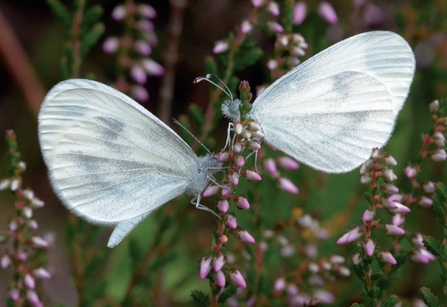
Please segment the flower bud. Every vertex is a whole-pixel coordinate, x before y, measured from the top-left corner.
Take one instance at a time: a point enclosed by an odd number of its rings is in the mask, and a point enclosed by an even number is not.
[[[305,20],[307,13],[307,5],[304,1],[300,1],[294,6],[293,23],[295,25],[299,25]]]
[[[211,265],[212,257],[208,256],[202,258],[200,265],[200,271],[199,275],[202,280],[206,278],[209,273],[211,269]]]
[[[279,186],[280,189],[288,193],[293,194],[295,195],[299,193],[299,189],[294,185],[290,179],[284,177],[280,177],[278,180]]]
[[[246,172],[246,176],[248,180],[254,181],[258,182],[256,181],[261,181],[262,179],[262,177],[256,172],[252,170],[247,170]]]
[[[379,254],[379,258],[384,262],[393,265],[397,264],[397,262],[395,258],[393,256],[389,251],[384,251]]]
[[[255,240],[249,232],[245,230],[242,230],[238,231],[238,238],[243,242],[249,244],[254,244],[255,242]]]
[[[225,221],[229,229],[232,230],[237,228],[237,220],[235,216],[231,214],[225,216]]]
[[[283,168],[287,170],[295,170],[299,168],[299,164],[296,161],[289,157],[285,156],[282,156],[277,159],[277,164]]]
[[[203,197],[209,197],[213,195],[217,194],[220,188],[220,187],[214,184],[212,184],[208,186],[202,194]]]
[[[271,176],[276,177],[279,175],[277,171],[276,165],[275,161],[271,158],[269,158],[264,161],[264,167]]]
[[[219,255],[219,256],[214,258],[213,263],[213,268],[215,272],[221,271],[221,270],[225,264],[225,256],[223,255]]]
[[[11,263],[11,260],[9,256],[8,255],[4,255],[1,259],[0,262],[0,266],[4,269],[8,267]]]
[[[420,206],[425,207],[431,207],[433,204],[433,200],[431,198],[424,196],[423,196],[419,198],[418,203]]]
[[[33,275],[37,278],[38,278],[42,279],[47,280],[51,278],[51,274],[45,269],[41,267],[39,268],[38,268],[33,271]]]
[[[285,289],[286,285],[285,279],[281,278],[280,278],[276,280],[274,284],[274,291],[277,292],[281,292]]]
[[[318,10],[318,14],[328,23],[331,24],[335,24],[338,22],[338,18],[336,13],[334,9],[331,4],[325,1],[321,1],[319,4]]]
[[[432,261],[436,260],[436,257],[430,252],[426,249],[425,248],[421,248],[417,250],[412,252],[412,253],[410,256],[411,259],[416,262],[426,264]]]
[[[370,239],[368,239],[366,243],[365,243],[363,247],[364,247],[365,252],[368,257],[369,255],[369,257],[373,255],[375,248],[375,243]]]
[[[226,280],[225,277],[224,273],[221,271],[219,271],[215,274],[214,278],[216,285],[222,288],[225,287]]]
[[[31,238],[31,241],[34,246],[38,248],[47,248],[49,246],[48,242],[41,238],[42,237],[35,236]]]
[[[388,235],[397,236],[401,236],[405,234],[405,230],[396,225],[392,224],[386,224],[385,228],[386,232]]]
[[[245,197],[239,196],[237,199],[236,205],[240,208],[244,210],[248,210],[250,207],[250,205],[248,201]]]
[[[400,214],[405,214],[410,212],[411,211],[410,208],[397,202],[394,202],[395,206],[395,207],[389,210],[391,212],[395,214],[402,213]]]
[[[439,111],[439,100],[436,100],[431,103],[430,102],[429,109],[431,113],[435,113]]]
[[[243,276],[242,275],[238,270],[235,270],[230,273],[230,278],[238,287],[242,288],[246,288],[246,282]]]
[[[225,214],[229,209],[229,204],[228,200],[220,200],[217,204],[217,206],[220,212],[224,213]]]
[[[364,222],[368,222],[373,220],[375,216],[375,212],[370,210],[366,210],[363,214],[362,219]]]
[[[433,194],[435,191],[435,186],[433,182],[429,181],[429,182],[424,183],[422,186],[425,193],[429,194]]]
[[[213,49],[213,53],[215,54],[219,54],[224,52],[228,50],[230,46],[228,42],[226,41],[221,40],[216,42],[214,47]]]
[[[238,167],[242,167],[245,163],[245,158],[242,156],[238,156],[235,161],[235,162]]]
[[[228,161],[229,157],[230,157],[229,152],[226,151],[222,152],[219,156],[219,162],[224,162]]]
[[[360,231],[359,227],[356,227],[346,233],[340,238],[338,239],[336,243],[339,245],[348,244],[353,242],[359,238],[362,234]]]
[[[25,284],[27,288],[32,289],[36,288],[35,287],[35,279],[29,274],[25,274],[24,279],[24,284]]]

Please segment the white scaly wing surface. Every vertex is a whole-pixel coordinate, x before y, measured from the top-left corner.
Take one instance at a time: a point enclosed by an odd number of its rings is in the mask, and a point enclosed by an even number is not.
[[[406,41],[395,33],[378,31],[361,34],[344,40],[324,50],[303,63],[276,81],[258,96],[247,116],[257,121],[262,127],[266,141],[294,158],[315,169],[330,173],[338,173],[350,171],[368,159],[373,147],[382,147],[388,140],[394,127],[395,119],[407,96],[413,78],[415,66],[414,54]]]
[[[73,79],[59,83],[49,92],[44,101],[39,116],[39,139],[44,158],[48,168],[53,188],[65,206],[78,215],[93,223],[110,224],[119,223],[127,232],[137,225],[136,221],[175,197],[183,193],[198,170],[197,157],[191,149],[175,132],[129,97],[101,83],[80,79]]]

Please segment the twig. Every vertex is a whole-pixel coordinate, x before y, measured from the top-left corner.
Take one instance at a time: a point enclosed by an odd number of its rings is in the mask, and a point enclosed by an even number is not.
[[[45,91],[34,70],[29,60],[27,55],[1,11],[0,12],[0,55],[3,59],[3,61],[13,77],[18,86],[22,91],[25,97],[28,106],[35,116],[37,117],[41,103],[45,95]]]
[[[173,93],[174,89],[176,68],[178,61],[178,56],[179,44],[183,26],[183,19],[185,10],[188,5],[189,0],[169,0],[172,8],[168,28],[168,33],[169,41],[165,64],[166,72],[162,81],[160,92],[160,106],[159,117],[164,123],[169,123],[171,118],[172,105]]]

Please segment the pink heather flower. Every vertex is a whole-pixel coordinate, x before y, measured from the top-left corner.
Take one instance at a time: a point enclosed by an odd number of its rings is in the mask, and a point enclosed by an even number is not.
[[[242,137],[248,140],[251,139],[251,132],[249,130],[243,129],[242,134],[241,132]]]
[[[223,255],[219,255],[219,256],[214,258],[213,263],[213,268],[215,272],[217,272],[221,271],[221,270],[225,264],[225,256]]]
[[[256,151],[260,149],[261,147],[261,146],[257,141],[253,140],[251,140],[248,144],[248,149],[252,151]]]
[[[253,28],[252,24],[247,20],[244,20],[241,25],[241,31],[243,34],[247,34],[251,32]]]
[[[427,207],[431,207],[433,204],[433,200],[431,198],[424,196],[423,196],[419,198],[418,203],[420,206]]]
[[[273,70],[275,70],[278,66],[278,62],[274,59],[270,59],[267,63],[267,68],[272,71]]]
[[[399,192],[399,189],[395,186],[389,183],[388,183],[386,184],[385,185],[385,192],[389,194],[395,194]]]
[[[12,231],[16,231],[18,227],[17,223],[18,222],[14,220],[10,222],[9,225],[9,230]]]
[[[8,255],[4,255],[1,259],[0,262],[0,266],[4,269],[8,267],[11,263],[11,260],[9,256]]]
[[[259,174],[252,170],[247,170],[246,172],[246,176],[248,180],[255,181],[257,182],[262,180],[262,178]]]
[[[276,162],[279,165],[283,168],[287,170],[295,170],[299,168],[299,164],[296,161],[289,157],[285,156],[282,156],[278,158]]]
[[[363,184],[369,184],[372,180],[371,176],[370,175],[366,173],[367,174],[363,174],[361,177],[360,183],[361,182]]]
[[[17,301],[20,297],[20,291],[18,289],[14,288],[10,290],[10,296],[13,301]]]
[[[212,184],[205,189],[205,190],[202,195],[204,197],[209,197],[213,195],[217,194],[220,188],[219,186]]]
[[[35,247],[40,248],[47,248],[49,246],[48,242],[41,238],[42,237],[35,236],[31,238],[31,241]]]
[[[139,84],[145,84],[147,80],[147,76],[145,70],[139,65],[133,65],[131,69],[130,73],[133,79]]]
[[[288,258],[292,256],[294,254],[295,250],[294,246],[290,244],[283,246],[280,251],[280,255],[284,258]]]
[[[242,288],[246,288],[246,282],[244,278],[241,273],[237,270],[233,270],[235,271],[230,272],[230,278],[238,287]]]
[[[263,5],[264,0],[253,0],[251,1],[254,8],[255,7],[261,7],[259,6]]]
[[[374,252],[375,248],[375,243],[370,239],[368,239],[366,243],[365,243],[363,247],[364,247],[365,252],[367,256],[372,256]]]
[[[397,164],[397,162],[392,156],[388,155],[384,158],[385,163],[390,166],[396,166]]]
[[[230,46],[228,42],[224,41],[221,40],[221,41],[216,42],[214,47],[213,49],[213,53],[218,54],[222,53],[228,50]]]
[[[27,288],[32,289],[36,288],[35,287],[35,279],[29,274],[25,274],[24,278],[24,282]]]
[[[317,299],[319,303],[324,304],[332,304],[335,300],[335,296],[331,293],[328,291],[322,289],[318,289],[320,290],[316,290],[313,294],[313,297]]]
[[[234,144],[233,147],[233,151],[236,153],[241,153],[243,149],[243,147],[241,143],[238,142]]]
[[[8,188],[9,188],[10,184],[10,181],[7,179],[3,179],[1,180],[0,181],[0,191],[5,190]]]
[[[235,162],[238,167],[242,167],[245,163],[245,158],[242,156],[238,156],[235,160]]]
[[[401,236],[405,234],[405,230],[396,225],[392,224],[386,224],[385,228],[386,232],[388,235],[397,236]]]
[[[402,202],[403,198],[404,197],[400,194],[394,194],[390,196],[389,195],[389,200],[395,202]]]
[[[152,19],[156,17],[157,16],[157,12],[156,11],[153,7],[148,4],[141,4],[139,5],[138,6],[138,11],[140,14],[141,15],[147,18]]]
[[[319,15],[327,22],[330,24],[335,24],[338,22],[338,18],[336,13],[334,9],[331,4],[325,1],[321,1],[319,4],[318,11]]]
[[[438,162],[445,161],[447,158],[447,154],[445,150],[446,149],[439,149],[435,151],[431,157],[432,160],[436,162]]]
[[[119,46],[120,41],[119,40],[117,37],[108,37],[104,42],[102,46],[104,53],[113,53],[117,51]]]
[[[424,248],[423,240],[423,236],[419,233],[415,234],[411,239],[412,243],[417,247],[422,248]]]
[[[31,208],[29,207],[24,207],[22,210],[22,212],[23,216],[27,218],[28,219],[32,218],[33,214],[33,212]]]
[[[393,216],[392,220],[392,224],[397,225],[395,226],[399,226],[403,224],[405,220],[405,218],[403,214],[397,214]]]
[[[382,204],[384,208],[391,209],[396,208],[396,206],[395,202],[391,200],[388,198],[382,198]]]
[[[33,271],[33,275],[37,278],[47,280],[51,278],[51,274],[45,269],[41,267],[42,268],[38,268]]]
[[[276,280],[274,284],[274,291],[276,292],[280,292],[284,291],[284,290],[286,286],[286,284],[285,279],[281,278],[280,278]]]
[[[379,258],[384,262],[393,265],[397,264],[397,262],[395,258],[393,256],[389,251],[384,251],[379,254]]]
[[[149,93],[147,91],[143,86],[137,85],[133,85],[131,88],[131,92],[133,97],[137,100],[141,102],[145,102],[148,101],[149,97]]]
[[[277,3],[273,1],[272,1],[269,3],[268,10],[273,16],[279,16],[280,12],[278,3]]]
[[[158,76],[156,77],[162,76],[165,74],[165,70],[163,66],[153,60],[149,59],[145,59],[141,61],[141,64],[144,69],[147,73],[148,75],[153,76]]]
[[[237,228],[237,220],[235,216],[230,214],[225,216],[225,221],[229,229],[232,230]]]
[[[370,210],[365,210],[365,211],[362,216],[362,220],[365,222],[371,221],[373,220],[375,216],[375,212]]]
[[[352,259],[351,259],[354,264],[357,265],[360,263],[361,259],[361,257],[359,253],[357,253],[353,255]]]
[[[238,207],[244,210],[248,210],[250,207],[250,205],[248,201],[245,197],[240,196],[240,197],[237,198],[237,202],[236,203]]]
[[[219,162],[224,162],[228,161],[230,154],[229,156],[229,152],[226,151],[222,152],[219,156]]]
[[[334,264],[344,264],[346,260],[345,259],[343,256],[338,255],[334,255],[330,257],[330,262]]]
[[[278,174],[275,161],[271,158],[269,158],[264,161],[264,167],[267,171],[268,173],[274,177],[278,176]]]
[[[27,290],[26,296],[28,301],[35,305],[36,306],[44,306],[42,305],[41,304],[39,298],[36,292],[32,290]]]
[[[436,260],[436,257],[430,252],[426,249],[425,248],[421,248],[411,253],[410,257],[411,259],[416,262],[426,264],[432,261]]]
[[[338,239],[336,243],[339,245],[348,244],[353,242],[361,236],[362,234],[360,231],[359,227],[356,227],[346,233],[340,238]]]
[[[297,295],[299,291],[297,286],[294,284],[288,284],[287,287],[287,293],[289,297],[292,297]]]
[[[347,277],[351,275],[351,272],[350,271],[347,267],[341,266],[337,268],[337,271],[339,275]]]
[[[135,48],[140,55],[147,56],[151,54],[152,49],[148,42],[143,40],[139,40],[135,42]]]
[[[282,33],[284,32],[284,28],[278,23],[273,21],[268,21],[267,24],[268,28],[275,33]]]
[[[281,177],[278,179],[279,187],[280,189],[286,192],[291,194],[295,194],[295,195],[299,193],[299,189],[292,183],[292,181],[287,178],[283,177]]]
[[[414,167],[410,166],[409,166],[405,168],[405,173],[407,177],[408,178],[412,179],[411,178],[415,177],[418,172],[418,169]]]
[[[113,11],[112,12],[112,18],[117,21],[123,20],[126,15],[126,10],[124,6],[122,5],[118,5],[120,6],[115,7]]]
[[[231,174],[230,173],[229,178],[231,183],[235,185],[238,185],[239,181],[239,174],[235,172]]]
[[[215,274],[214,278],[216,285],[222,288],[225,286],[226,281],[224,273],[221,271],[219,271]]]
[[[312,262],[308,264],[308,270],[313,273],[318,273],[320,269],[319,270],[319,266],[315,263]]]
[[[10,188],[11,191],[15,191],[18,190],[21,185],[21,181],[18,179],[13,179],[11,183]]]
[[[425,193],[431,194],[435,192],[435,186],[433,182],[427,182],[422,185],[422,186]]]
[[[433,138],[435,139],[435,142],[438,147],[443,148],[445,147],[445,137],[443,133],[439,131],[438,131],[433,134]]]
[[[390,209],[391,212],[395,214],[401,213],[404,214],[409,213],[411,211],[410,208],[397,202],[394,202],[395,206],[394,208]]]
[[[202,258],[200,265],[200,271],[199,275],[202,280],[206,278],[209,273],[211,269],[211,265],[212,257],[208,256]]]
[[[383,172],[383,177],[385,180],[386,181],[391,182],[397,179],[397,177],[394,173],[392,169],[385,169]]]
[[[242,124],[240,123],[236,123],[235,127],[234,125],[234,130],[235,134],[240,135],[244,129],[243,128]]]
[[[249,232],[245,230],[242,230],[238,231],[238,238],[243,242],[249,244],[254,244],[255,242],[255,240]]]
[[[44,202],[38,198],[36,197],[35,197],[31,200],[31,204],[32,208],[40,208],[44,206]]]
[[[229,209],[229,204],[228,200],[220,200],[217,205],[218,208],[220,212],[221,212],[225,214]]]
[[[304,1],[300,1],[295,5],[294,10],[294,16],[293,14],[294,19],[293,24],[295,25],[299,25],[305,20],[307,13],[307,5]]]
[[[433,101],[431,104],[430,102],[429,109],[430,107],[430,112],[434,113],[439,111],[439,100],[437,100]]]

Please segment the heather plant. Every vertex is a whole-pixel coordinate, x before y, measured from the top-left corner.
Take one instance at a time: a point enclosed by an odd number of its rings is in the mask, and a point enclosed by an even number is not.
[[[107,228],[89,224],[69,213],[64,232],[57,233],[57,245],[51,246],[53,235],[39,233],[40,222],[32,213],[44,204],[29,188],[23,189],[25,164],[18,153],[25,142],[9,129],[6,134],[7,175],[0,182],[1,194],[9,193],[13,198],[0,198],[1,203],[8,215],[0,229],[0,266],[8,283],[2,285],[6,297],[0,297],[9,306],[205,306],[443,306],[447,297],[447,269],[446,228],[447,206],[445,133],[447,128],[447,99],[442,97],[446,91],[446,29],[442,17],[447,11],[445,4],[407,1],[394,14],[394,22],[386,21],[386,8],[377,1],[286,1],[248,0],[243,15],[226,37],[216,37],[203,62],[203,77],[193,75],[187,86],[210,95],[189,103],[187,109],[177,110],[175,81],[181,69],[183,46],[195,41],[181,39],[190,29],[184,26],[189,13],[200,8],[200,4],[171,0],[166,32],[160,25],[165,8],[161,3],[125,0],[110,6],[90,5],[87,1],[73,0],[68,7],[58,0],[48,0],[48,4],[64,26],[66,35],[59,80],[77,77],[92,78],[109,84],[139,101],[169,124],[173,113],[180,123],[173,126],[199,156],[209,147],[217,154],[223,167],[202,194],[202,201],[214,214],[197,210],[190,204],[190,195],[178,197],[152,214],[114,249],[106,249]],[[359,169],[348,174],[327,175],[306,167],[264,142],[262,128],[246,115],[254,99],[264,88],[312,55],[344,37],[372,29],[385,29],[389,26],[404,37],[414,49],[418,67],[409,97],[397,121],[394,135],[385,148],[372,149],[371,156]],[[48,248],[67,249],[76,303],[52,298],[41,284],[50,284],[60,270],[46,254]],[[96,57],[106,59],[109,71],[91,64]],[[243,75],[252,68],[263,72],[250,79]],[[235,104],[240,113],[233,112]]]

